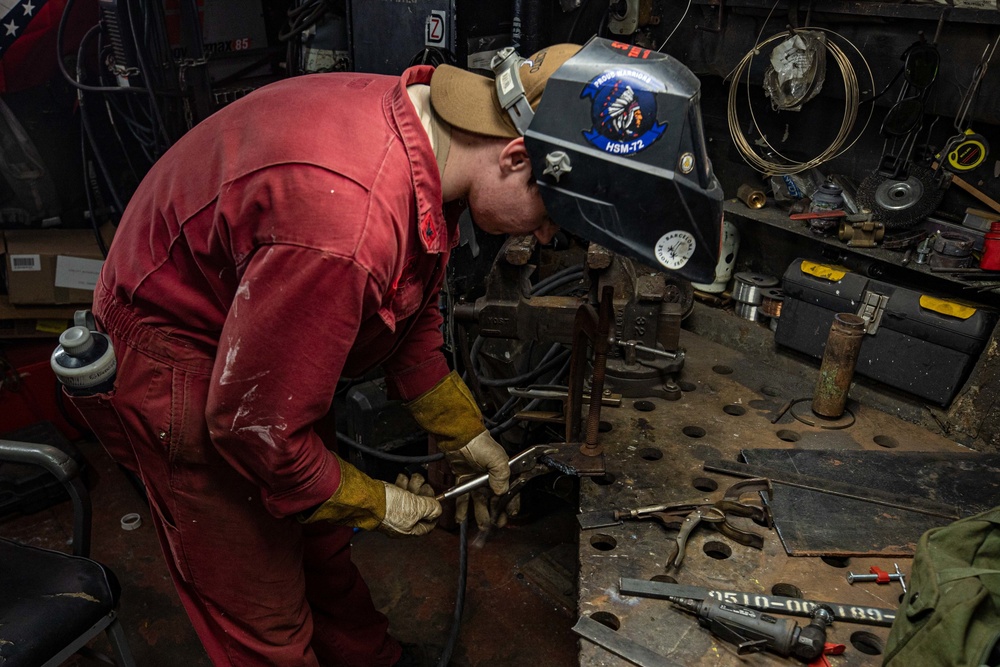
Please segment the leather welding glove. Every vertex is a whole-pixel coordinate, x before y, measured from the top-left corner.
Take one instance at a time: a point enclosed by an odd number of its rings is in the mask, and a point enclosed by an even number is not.
[[[433,491],[420,475],[413,475],[410,479],[400,473],[394,485],[373,479],[338,457],[341,473],[341,482],[334,494],[310,514],[299,519],[306,524],[326,519],[338,524],[369,530],[376,530],[393,537],[424,535],[432,531],[442,511],[441,505],[433,496]]]
[[[432,388],[406,405],[410,413],[421,427],[436,438],[438,448],[445,454],[454,474],[458,477],[466,474],[488,472],[490,489],[499,496],[508,489],[510,473],[507,454],[503,447],[495,441],[483,425],[481,413],[469,389],[456,372],[452,371]]]

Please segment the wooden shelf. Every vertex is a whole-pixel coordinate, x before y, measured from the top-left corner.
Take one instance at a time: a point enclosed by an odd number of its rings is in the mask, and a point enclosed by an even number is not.
[[[947,6],[942,4],[908,4],[892,2],[851,1],[845,0],[827,0],[822,3],[817,3],[813,8],[813,13],[841,14],[859,17],[906,19],[937,21]],[[996,9],[973,7],[951,7],[945,21],[963,23],[1000,24],[1000,12]],[[725,11],[736,9],[760,9],[766,11],[785,11],[792,4],[786,0],[780,0],[775,8],[773,0],[725,0],[724,5],[717,0],[695,0],[694,4],[716,7],[723,6]]]
[[[869,277],[888,282],[895,282],[900,279],[942,291],[971,300],[994,306],[1000,305],[1000,292],[980,292],[976,289],[991,283],[1000,283],[1000,273],[988,273],[972,276],[973,282],[947,273],[933,272],[928,264],[917,264],[915,249],[908,263],[902,264],[905,252],[900,250],[888,250],[880,247],[870,248],[850,247],[835,236],[822,236],[812,233],[806,223],[800,220],[790,220],[787,212],[773,205],[772,201],[762,209],[750,209],[737,199],[730,199],[723,204],[727,219],[740,226],[740,220],[759,223],[808,240],[815,247],[833,249],[841,256],[855,255],[873,260],[877,263],[868,273]],[[803,252],[803,256],[815,256],[816,252]]]

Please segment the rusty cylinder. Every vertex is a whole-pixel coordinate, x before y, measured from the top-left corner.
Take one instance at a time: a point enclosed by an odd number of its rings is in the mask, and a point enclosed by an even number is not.
[[[819,416],[832,419],[839,418],[844,412],[848,395],[860,349],[865,333],[866,324],[864,318],[851,313],[837,313],[835,317],[828,336],[812,404],[812,411]]]

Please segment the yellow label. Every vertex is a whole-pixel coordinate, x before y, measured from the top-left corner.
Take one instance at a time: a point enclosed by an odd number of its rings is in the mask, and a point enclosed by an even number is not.
[[[822,279],[834,282],[840,281],[848,272],[845,268],[836,266],[821,264],[804,260],[801,264],[801,271],[806,274]]]
[[[976,308],[958,303],[924,295],[920,295],[919,303],[922,308],[945,315],[965,320],[969,318],[976,313]]]
[[[37,319],[35,327],[36,331],[47,333],[60,334],[68,328],[66,320],[54,319]]]

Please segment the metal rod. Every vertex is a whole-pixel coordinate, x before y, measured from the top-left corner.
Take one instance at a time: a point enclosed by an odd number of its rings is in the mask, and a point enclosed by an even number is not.
[[[653,348],[629,341],[624,341],[612,337],[609,339],[609,343],[623,347],[631,347],[638,351],[647,353],[673,360],[678,359],[678,353],[676,352],[661,350]]]

